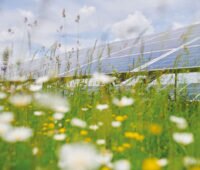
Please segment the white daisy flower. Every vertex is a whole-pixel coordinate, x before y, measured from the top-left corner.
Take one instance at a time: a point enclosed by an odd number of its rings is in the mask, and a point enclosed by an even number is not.
[[[90,125],[89,128],[90,129],[94,131],[98,130],[99,128],[99,126],[97,125]]]
[[[97,145],[105,145],[106,142],[105,139],[99,139],[96,141]]]
[[[0,106],[0,111],[4,110],[4,106]]]
[[[7,94],[3,92],[0,92],[0,99],[5,99],[7,96]]]
[[[99,127],[100,126],[103,126],[103,122],[98,122]]]
[[[194,140],[193,134],[191,133],[174,133],[173,136],[174,141],[181,144],[186,145],[191,144]]]
[[[60,112],[64,113],[69,112],[70,109],[69,106],[67,99],[64,98],[60,96],[51,94],[42,93],[38,93],[34,95],[35,100],[37,103],[37,104],[41,106],[55,111],[56,112]]]
[[[182,117],[172,116],[174,115],[170,116],[170,121],[176,124],[176,126],[180,129],[186,129],[188,125],[186,120]]]
[[[12,127],[10,127],[12,126],[6,123],[0,123],[0,136],[4,136],[9,130],[11,130]]]
[[[34,147],[32,150],[33,155],[37,155],[39,151],[38,147]]]
[[[83,108],[80,110],[84,111],[88,111],[88,108]]]
[[[104,74],[100,73],[95,73],[92,78],[94,81],[104,84],[112,83],[116,78],[114,77],[108,76]]]
[[[59,156],[59,161],[58,165],[60,169],[65,170],[97,170],[100,166],[99,159],[99,155],[96,150],[92,145],[86,144],[67,144],[63,146],[62,145]]]
[[[3,137],[4,140],[8,142],[14,143],[15,142],[19,142],[28,140],[33,134],[32,130],[30,128],[22,127],[16,127],[18,128],[13,128],[6,133]]]
[[[113,104],[114,104],[119,107],[123,107],[132,105],[134,102],[134,100],[132,98],[122,97],[120,100],[116,98],[113,99]]]
[[[112,121],[114,122],[111,122],[112,127],[117,128],[121,126],[121,122],[117,121]]]
[[[102,111],[109,108],[110,107],[106,104],[99,104],[95,107],[99,110]]]
[[[47,76],[43,76],[45,77],[40,77],[34,82],[37,84],[41,84],[45,83],[49,81],[49,77]]]
[[[42,89],[42,85],[37,85],[33,84],[31,85],[30,85],[29,89],[30,91],[35,92],[40,91]]]
[[[200,159],[194,158],[195,157],[186,156],[185,158],[184,156],[183,163],[185,167],[188,167],[196,165],[200,165]]]
[[[53,138],[54,138],[54,140],[58,141],[62,141],[66,139],[66,134],[55,134]]]
[[[104,165],[108,166],[108,168],[109,166],[112,170],[113,166],[111,162],[113,157],[113,153],[108,150],[104,151],[103,151],[100,156],[100,160],[99,158],[101,164]]]
[[[74,126],[82,128],[85,128],[87,125],[88,124],[84,121],[78,118],[73,118],[71,121],[71,125]]]
[[[54,113],[53,116],[54,119],[57,120],[62,120],[64,118],[65,114],[63,113]]]
[[[10,123],[14,120],[14,116],[12,112],[3,112],[1,113],[0,114],[0,123]]]
[[[18,107],[21,107],[26,106],[30,104],[32,100],[32,97],[30,95],[22,94],[17,94],[10,97],[10,103]]]
[[[129,161],[125,160],[120,160],[114,163],[114,170],[131,170],[131,166]]]
[[[34,115],[36,116],[40,116],[44,115],[44,112],[40,111],[34,111]]]
[[[167,165],[168,164],[168,160],[166,158],[162,158],[163,159],[159,159],[157,162],[159,166],[163,167]]]

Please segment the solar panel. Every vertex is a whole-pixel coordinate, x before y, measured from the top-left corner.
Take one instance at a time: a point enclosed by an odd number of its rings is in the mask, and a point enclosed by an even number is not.
[[[198,46],[190,46],[180,50],[172,54],[171,54],[165,58],[143,69],[143,71],[148,71],[161,70],[178,69],[187,68],[191,68],[200,67],[200,45]]]
[[[172,31],[170,31],[154,35],[144,36],[140,36],[137,38],[115,42],[98,46],[96,45],[91,48],[82,49],[77,51],[75,50],[71,52],[57,56],[51,55],[31,60],[20,64],[10,65],[6,76],[21,75],[34,75],[35,77],[55,73],[60,77],[67,76],[71,76],[75,73],[87,75],[99,71],[110,74],[116,71],[120,73],[130,72],[147,71],[168,69],[200,67],[199,59],[200,41],[198,38],[200,34],[200,23],[195,25]]]

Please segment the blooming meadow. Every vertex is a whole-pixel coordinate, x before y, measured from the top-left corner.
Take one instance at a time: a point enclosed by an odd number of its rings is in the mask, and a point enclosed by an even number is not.
[[[130,87],[122,86],[115,87],[110,83],[117,81],[118,77],[112,77],[97,73],[92,77],[101,85],[95,88],[79,83],[73,87],[69,86],[69,79],[64,79],[60,80],[47,77],[42,77],[35,80],[17,80],[14,82],[1,82],[0,101],[0,169],[5,170],[11,169],[24,170],[55,170],[59,169],[64,170],[172,170],[200,170],[200,129],[199,118],[200,104],[196,101],[190,101],[183,97],[178,96],[174,99],[170,97],[171,87],[163,88],[159,85],[150,88],[148,84],[141,81]]]

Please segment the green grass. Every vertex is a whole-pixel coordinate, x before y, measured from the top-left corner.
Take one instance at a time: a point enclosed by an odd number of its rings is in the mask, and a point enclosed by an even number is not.
[[[15,119],[12,123],[13,126],[22,126],[29,127],[33,130],[34,134],[30,139],[24,142],[11,143],[6,142],[0,137],[0,169],[5,170],[54,170],[58,169],[58,152],[61,146],[66,143],[87,142],[91,143],[97,147],[98,151],[110,150],[113,154],[113,162],[121,159],[125,159],[131,162],[132,170],[141,170],[143,165],[144,170],[144,160],[155,158],[159,159],[163,158],[167,158],[169,162],[167,166],[162,168],[168,170],[182,170],[186,169],[183,164],[183,158],[188,156],[200,158],[200,149],[199,145],[200,141],[200,103],[196,102],[190,102],[181,98],[177,97],[176,101],[170,99],[169,94],[170,88],[162,89],[158,87],[147,90],[147,85],[140,83],[130,89],[124,88],[115,88],[109,85],[103,86],[94,91],[80,86],[73,89],[69,89],[65,86],[66,82],[64,81],[55,80],[44,84],[42,91],[49,93],[49,92],[62,95],[64,90],[66,95],[64,96],[69,103],[70,107],[70,111],[66,113],[64,119],[59,121],[55,121],[52,116],[54,111],[40,106],[34,101],[29,105],[22,107],[17,107],[9,102],[9,97],[17,93],[33,95],[27,88],[31,82],[15,83],[11,83],[5,82],[1,84],[2,91],[6,93],[8,97],[0,101],[0,105],[5,107],[3,111],[9,111],[14,113]],[[194,136],[194,142],[186,146],[176,143],[172,138],[173,132],[191,132]],[[79,118],[87,122],[88,125],[93,125],[102,122],[103,124],[96,132],[87,127],[84,129],[72,126],[70,122],[75,117]],[[184,117],[188,123],[188,127],[183,130],[178,129],[169,119],[170,115]],[[126,107],[119,107],[113,104],[113,98],[120,98],[124,96],[134,99],[134,104]],[[67,134],[65,141],[57,141],[53,139],[53,135],[58,132]],[[109,108],[102,111],[96,109],[97,104],[108,104]],[[122,125],[117,128],[111,127],[111,122],[116,120],[122,121]],[[106,139],[106,145],[96,145],[96,139]],[[14,85],[16,86],[22,86],[20,90],[16,90],[11,93],[9,89]],[[32,113],[35,111],[42,111],[46,114],[37,117]],[[127,132],[137,133],[140,137],[127,137]],[[33,156],[32,151],[35,146],[39,149],[37,154]],[[87,108],[87,111],[83,111],[82,108]],[[152,169],[148,170],[157,170],[156,168]],[[105,170],[105,167],[100,168]],[[188,169],[192,169],[190,166]]]

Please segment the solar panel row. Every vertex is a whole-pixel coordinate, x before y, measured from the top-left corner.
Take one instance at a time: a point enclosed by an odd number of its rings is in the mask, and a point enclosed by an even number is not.
[[[72,76],[74,73],[87,75],[99,71],[110,74],[114,71],[121,73],[132,71],[147,71],[168,69],[183,68],[200,67],[199,55],[200,49],[200,39],[196,38],[200,36],[200,24],[195,25],[168,32],[142,37],[112,43],[93,47],[88,49],[84,49],[60,55],[57,57],[53,54],[16,65],[10,65],[7,71],[7,76],[10,77],[21,75],[27,76],[32,75],[35,77],[56,73],[59,77]],[[186,46],[182,45],[186,44]]]

